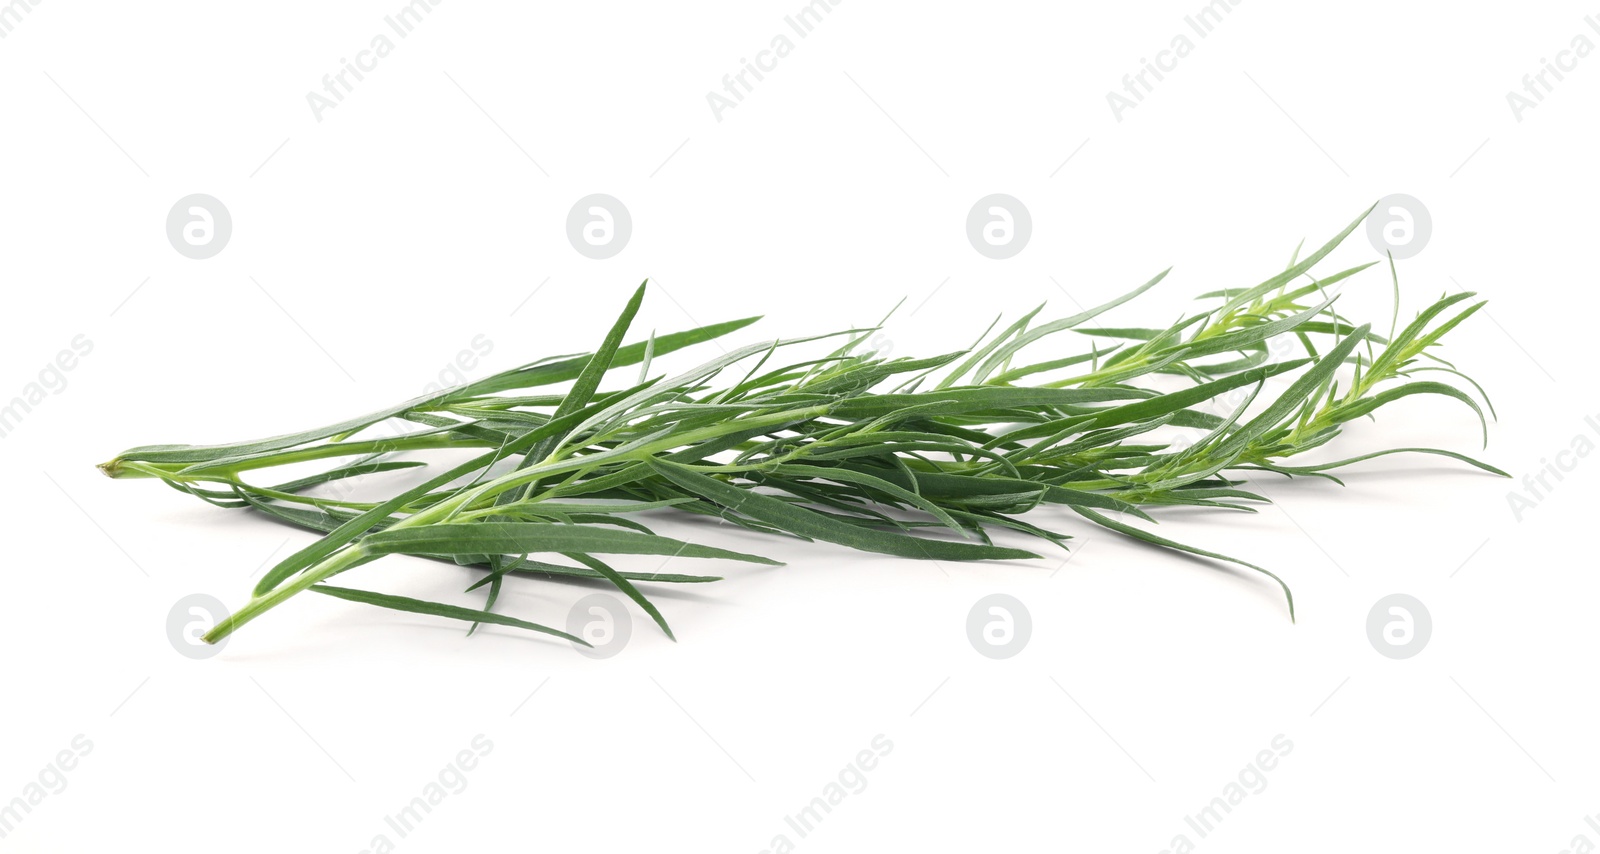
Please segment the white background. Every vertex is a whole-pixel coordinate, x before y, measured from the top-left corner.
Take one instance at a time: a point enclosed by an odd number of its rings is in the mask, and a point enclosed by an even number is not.
[[[785,833],[798,851],[1065,850],[1160,852],[1184,833],[1197,850],[1564,850],[1595,830],[1594,625],[1593,491],[1600,460],[1584,460],[1518,521],[1506,498],[1600,417],[1592,373],[1598,59],[1585,57],[1519,122],[1505,96],[1589,28],[1590,3],[1494,8],[1382,3],[1240,5],[1135,108],[1115,119],[1105,96],[1171,40],[1200,1],[1127,4],[841,4],[720,122],[705,100],[803,4],[442,4],[319,122],[306,101],[403,3],[48,3],[22,13],[0,44],[0,266],[5,298],[0,402],[20,393],[80,333],[94,349],[0,444],[7,555],[0,605],[4,660],[0,802],[20,795],[79,733],[94,747],[0,843],[0,850],[87,851],[153,838],[199,850],[363,850],[385,832],[402,852],[470,849],[764,851]],[[1109,299],[1174,264],[1169,281],[1114,317],[1131,326],[1169,323],[1202,290],[1257,283],[1388,193],[1411,193],[1432,211],[1432,241],[1400,266],[1403,318],[1443,292],[1474,289],[1491,300],[1440,352],[1485,384],[1500,414],[1485,451],[1466,408],[1411,399],[1348,431],[1340,451],[1426,443],[1481,455],[1518,477],[1506,482],[1438,458],[1392,457],[1351,470],[1346,483],[1258,481],[1278,503],[1255,514],[1161,513],[1163,533],[1259,562],[1285,575],[1301,603],[1297,625],[1261,577],[1131,544],[1062,515],[1040,518],[1082,535],[1070,564],[932,565],[730,535],[732,543],[788,559],[784,569],[731,568],[727,582],[656,594],[681,641],[671,644],[635,610],[631,645],[605,662],[509,629],[465,639],[460,626],[307,595],[277,609],[203,663],[175,654],[164,633],[172,603],[197,591],[240,604],[255,572],[311,536],[199,503],[150,481],[110,482],[92,466],[135,443],[236,441],[326,423],[420,393],[479,334],[495,345],[474,376],[595,345],[631,287],[654,276],[639,331],[766,314],[738,343],[869,323],[906,298],[886,333],[898,356],[962,348],[998,313],[1012,318],[1045,300],[1051,317]],[[1032,641],[1017,658],[991,662],[970,647],[964,625],[973,602],[996,591],[1018,596],[1033,615]],[[190,192],[215,195],[232,211],[232,241],[210,261],[180,257],[163,233],[168,208]],[[990,261],[967,244],[963,223],[974,200],[1002,191],[1032,212],[1033,240],[1015,259]],[[600,191],[625,201],[635,230],[621,255],[599,262],[574,252],[563,225],[574,200]],[[1416,595],[1433,614],[1433,640],[1415,659],[1382,658],[1366,640],[1367,610],[1394,591]],[[393,559],[361,570],[352,584],[467,603],[467,571]],[[894,749],[805,839],[784,824],[881,733]],[[384,824],[481,733],[494,747],[404,840]],[[1294,748],[1207,838],[1185,824],[1281,733]],[[503,600],[513,614],[559,625],[583,588],[526,581]],[[1372,269],[1345,289],[1344,312],[1388,325],[1388,276]],[[1323,270],[1378,257],[1359,231]]]

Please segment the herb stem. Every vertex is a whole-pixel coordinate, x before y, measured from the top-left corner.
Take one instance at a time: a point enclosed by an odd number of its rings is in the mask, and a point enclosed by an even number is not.
[[[203,638],[206,643],[215,644],[241,627],[295,595],[334,575],[373,559],[358,543],[336,552],[309,568],[289,583],[280,586],[265,594],[254,597],[244,605],[217,623]]]

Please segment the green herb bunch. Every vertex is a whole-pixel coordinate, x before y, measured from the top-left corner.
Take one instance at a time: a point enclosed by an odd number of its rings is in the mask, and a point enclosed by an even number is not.
[[[1439,454],[1504,477],[1492,466],[1440,448],[1399,448],[1316,465],[1291,465],[1292,458],[1331,442],[1346,423],[1410,394],[1446,395],[1467,405],[1487,427],[1476,397],[1447,382],[1413,378],[1426,370],[1471,381],[1433,354],[1442,336],[1483,306],[1468,293],[1443,296],[1406,325],[1381,335],[1338,314],[1328,290],[1372,264],[1317,277],[1310,271],[1358,226],[1365,214],[1321,248],[1254,287],[1204,294],[1204,308],[1164,328],[1103,328],[1086,324],[1160,283],[1165,271],[1123,297],[1064,319],[1036,324],[1039,308],[965,349],[926,358],[884,358],[859,351],[877,327],[741,347],[677,375],[652,374],[655,358],[744,329],[753,317],[622,343],[646,291],[641,284],[594,353],[543,360],[320,429],[226,446],[161,445],[132,448],[99,467],[111,477],[151,477],[220,507],[245,508],[323,536],[267,571],[246,603],[208,632],[213,643],[304,590],[403,611],[523,628],[585,643],[566,632],[495,611],[502,586],[510,576],[602,580],[636,602],[671,637],[667,621],[641,589],[651,584],[713,582],[714,576],[621,571],[608,562],[616,555],[652,555],[776,563],[764,557],[657,535],[645,523],[656,510],[700,514],[756,531],[909,558],[949,561],[1032,559],[1038,554],[993,542],[991,532],[1010,529],[1065,549],[1069,536],[1023,518],[1041,505],[1059,505],[1098,525],[1148,543],[1250,567],[1282,585],[1291,618],[1294,600],[1282,579],[1260,566],[1155,535],[1147,509],[1167,504],[1238,510],[1268,499],[1243,487],[1243,472],[1320,476],[1349,463],[1398,452]],[[396,553],[481,568],[482,607],[465,607],[333,585],[333,576]],[[317,486],[408,468],[425,468],[428,480],[376,503],[319,496]],[[1033,362],[1023,354],[1062,344],[1062,332],[1087,337],[1088,352]],[[333,467],[285,483],[257,476],[278,467],[327,460]],[[788,362],[788,347],[815,341],[838,342],[828,355]],[[1184,448],[1162,437],[1162,428],[1188,428],[1204,435]],[[1303,355],[1276,362],[1269,341],[1292,340]],[[464,448],[480,453],[452,467],[435,459]],[[1255,401],[1280,374],[1293,380],[1270,400]],[[1243,393],[1244,402],[1219,416],[1213,401]],[[407,424],[403,434],[371,438],[370,427]],[[1178,377],[1176,391],[1155,388],[1159,376]],[[631,386],[617,379],[636,365]]]

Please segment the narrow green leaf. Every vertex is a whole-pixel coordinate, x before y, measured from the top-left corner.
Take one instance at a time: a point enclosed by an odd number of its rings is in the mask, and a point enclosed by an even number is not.
[[[761,493],[729,485],[681,465],[655,460],[650,464],[661,475],[686,490],[729,509],[794,533],[862,550],[911,558],[960,561],[973,560],[1036,558],[1036,554],[1022,550],[925,539],[849,525]]]
[[[333,586],[324,583],[312,585],[309,589],[332,597],[404,612],[442,617],[469,622],[488,623],[524,629],[551,635],[588,647],[593,645],[566,632],[542,625],[486,611],[393,595]]]
[[[554,523],[482,521],[469,523],[448,523],[389,529],[368,535],[362,542],[362,548],[373,554],[458,555],[558,553],[643,554],[693,558],[727,559],[770,565],[782,565],[768,558],[636,532]]]

